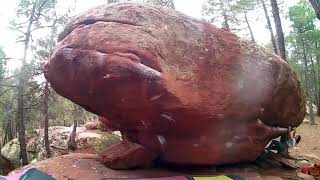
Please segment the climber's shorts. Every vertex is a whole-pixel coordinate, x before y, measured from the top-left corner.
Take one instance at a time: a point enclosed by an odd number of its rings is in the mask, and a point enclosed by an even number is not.
[[[271,144],[265,149],[270,150],[275,150],[279,153],[281,153],[288,149],[289,147],[287,143],[285,142],[280,142],[276,140],[272,140]]]

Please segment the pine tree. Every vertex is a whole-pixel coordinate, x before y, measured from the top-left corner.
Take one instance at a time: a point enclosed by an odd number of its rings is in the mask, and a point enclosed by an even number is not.
[[[204,15],[210,18],[210,22],[213,23],[213,22],[216,23],[220,22],[222,26],[222,28],[228,31],[231,31],[231,22],[233,18],[234,20],[231,10],[231,3],[235,0],[230,1],[224,0],[206,0],[205,4],[204,4],[202,9],[203,15]]]
[[[244,28],[248,33],[249,31],[249,35],[252,42],[255,42],[255,40],[252,28],[249,21],[248,14],[250,11],[254,10],[257,5],[256,1],[250,0],[237,0],[231,7],[232,12],[235,14],[234,19],[235,17],[235,21],[240,28],[241,24],[244,24],[245,28]]]
[[[272,44],[273,49],[275,54],[278,54],[277,46],[273,30],[270,19],[267,8],[266,3],[265,5],[265,0],[260,0],[264,11],[265,17],[267,22],[267,26],[270,33],[270,36]]]
[[[277,0],[270,0],[271,4],[273,17],[275,25],[277,37],[276,39],[278,50],[278,54],[282,59],[286,61],[286,52],[285,47],[284,34],[283,32],[281,20],[278,5]]]
[[[2,47],[0,47],[0,82],[4,79],[5,73],[6,59],[7,59],[5,53],[6,52],[4,52]]]
[[[319,31],[315,27],[314,21],[316,17],[312,8],[305,0],[301,0],[296,6],[290,7],[289,12],[289,18],[293,23],[292,27],[294,32],[291,32],[291,37],[295,41],[291,41],[291,45],[295,46],[295,53],[303,56],[299,58],[303,59],[304,71],[304,80],[306,95],[308,99],[309,115],[310,113],[311,123],[313,125],[315,124],[313,112],[313,105],[315,94],[317,90],[315,66],[313,60],[314,57],[316,57],[315,51],[312,49],[314,46],[309,46],[310,44],[314,44],[315,39],[319,39]]]
[[[311,4],[313,8],[314,9],[318,19],[320,20],[320,1],[318,0],[309,0],[309,1]]]
[[[28,65],[27,59],[30,45],[32,40],[32,33],[37,30],[43,28],[47,27],[47,25],[43,25],[42,20],[49,18],[51,18],[46,15],[50,13],[48,13],[56,3],[54,0],[34,0],[36,1],[28,0],[21,0],[19,4],[18,9],[16,13],[16,19],[12,23],[12,29],[16,30],[22,34],[18,40],[24,44],[24,48],[20,72],[19,77],[19,81],[17,87],[17,100],[18,104],[17,111],[17,127],[19,136],[18,137],[20,145],[21,156],[23,165],[29,164],[28,163],[26,148],[26,143],[25,134],[26,129],[25,125],[26,111],[25,103],[26,105],[25,96],[27,83],[29,80],[27,75]]]

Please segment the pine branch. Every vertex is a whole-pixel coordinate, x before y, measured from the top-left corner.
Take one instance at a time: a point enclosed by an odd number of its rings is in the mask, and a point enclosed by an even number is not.
[[[0,97],[1,96],[9,91],[13,89],[13,87],[11,87],[9,88],[4,91],[0,93]]]
[[[0,86],[8,87],[15,88],[18,86],[14,85],[9,85],[0,83]]]
[[[25,35],[26,36],[27,35],[26,32],[23,31],[19,29],[14,29],[17,31]]]
[[[0,58],[0,60],[10,60],[14,58],[5,57],[4,58]]]

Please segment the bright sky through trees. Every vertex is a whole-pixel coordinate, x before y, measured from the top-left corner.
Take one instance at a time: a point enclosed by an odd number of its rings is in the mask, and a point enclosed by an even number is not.
[[[8,0],[4,1],[0,7],[0,32],[1,36],[0,41],[0,46],[3,46],[6,53],[8,57],[13,58],[9,63],[9,69],[14,69],[21,62],[18,60],[22,56],[18,50],[22,48],[22,44],[16,43],[16,38],[17,36],[15,31],[9,30],[10,22],[13,18],[15,14],[18,1],[16,0]],[[258,44],[263,45],[267,44],[270,39],[268,32],[266,28],[266,23],[263,15],[260,15],[261,11],[254,12],[254,11],[247,15],[253,26],[253,33],[256,39]],[[175,6],[177,10],[195,18],[201,19],[204,18],[201,13],[202,7],[204,0],[174,0]],[[58,9],[62,11],[67,11],[67,7],[74,7],[76,8],[70,13],[75,14],[86,11],[91,8],[105,3],[105,0],[77,0],[76,7],[74,4],[76,0],[64,0],[63,3],[58,4]],[[285,0],[283,6],[288,7],[293,5],[297,3],[297,0]],[[283,23],[285,33],[289,33],[289,28],[290,26],[289,21],[282,18],[284,22]],[[44,32],[38,31],[40,37]],[[283,12],[283,14],[287,14],[287,12]],[[217,26],[221,26],[218,23]],[[287,8],[281,8],[284,9],[289,9]]]

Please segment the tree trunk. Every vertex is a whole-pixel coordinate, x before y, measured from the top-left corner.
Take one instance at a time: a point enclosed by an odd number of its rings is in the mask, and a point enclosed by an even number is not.
[[[247,13],[245,11],[244,16],[245,14],[245,19],[247,26],[248,30],[249,30],[252,42],[255,42],[254,36],[250,25],[247,17]]]
[[[8,128],[7,128],[9,124],[9,121],[7,124],[7,127],[3,127],[4,130],[2,142],[1,144],[3,144],[3,147],[7,142],[7,140]]]
[[[277,40],[278,49],[278,53],[281,58],[286,61],[286,54],[285,47],[284,36],[281,21],[280,17],[279,12],[277,1],[278,0],[270,0],[271,4],[273,17],[274,19],[275,25],[277,36],[276,40]]]
[[[75,151],[77,147],[76,142],[76,131],[78,119],[79,116],[78,115],[79,111],[78,106],[74,104],[73,116],[74,120],[72,132],[71,132],[67,143],[68,145],[68,149],[71,150]]]
[[[13,133],[12,130],[12,122],[10,121],[8,121],[7,130],[6,128],[7,136],[7,142],[12,141],[10,140],[14,139]]]
[[[308,77],[307,72],[308,72],[307,57],[305,43],[303,37],[301,43],[302,43],[303,57],[305,69],[305,77],[306,89],[305,87],[306,91],[306,95],[309,101],[308,105],[309,109],[309,113],[310,117],[311,125],[315,125],[313,112],[312,101],[312,96],[310,92],[310,89],[308,81]]]
[[[317,116],[320,116],[320,89],[319,87],[317,94],[318,92],[318,98],[319,96],[318,101],[317,112]]]
[[[67,143],[69,151],[70,150],[75,151],[77,147],[76,140],[75,141],[76,137],[76,132],[77,124],[77,120],[75,117],[74,122],[72,132],[71,132]]]
[[[274,20],[276,30],[277,38],[276,38],[278,54],[282,59],[286,61],[286,57],[284,40],[284,36],[281,23],[277,1],[278,0],[270,0],[272,9],[272,12]],[[281,142],[285,142],[289,140],[288,137],[289,139],[288,135],[282,135],[280,140]],[[283,151],[283,156],[288,157],[289,157],[289,153],[287,149],[284,153]]]
[[[4,145],[13,139],[12,135],[11,126],[11,122],[9,119],[6,124],[6,127],[4,129],[4,135],[3,142],[2,144]]]
[[[48,81],[45,82],[44,93],[44,102],[43,106],[44,110],[44,140],[45,146],[47,153],[47,157],[51,157],[51,152],[50,148],[49,135],[48,133],[49,129],[49,118],[48,109],[49,93],[49,85]]]
[[[318,89],[316,74],[315,67],[313,60],[313,56],[311,53],[311,57],[310,61],[311,59],[312,73],[313,81],[314,91],[312,91],[312,95],[316,98],[316,103],[317,107],[319,106],[318,101],[318,93],[317,95]]]
[[[12,119],[13,120],[8,121],[10,122],[9,125],[9,129],[10,133],[8,135],[8,141],[10,141],[15,138],[17,137],[17,130],[16,132],[17,124],[16,126],[17,122]],[[17,96],[16,95],[14,92],[12,99],[11,100],[10,109],[9,107],[7,113],[11,113],[11,112],[14,108],[14,104],[15,98],[13,98]]]
[[[24,120],[25,116],[24,111],[24,96],[23,98],[24,92],[24,82],[23,78],[21,78],[19,79],[18,96],[18,104],[17,115],[18,137],[20,145],[20,154],[22,159],[22,163],[23,165],[27,165],[28,163],[28,161],[26,149],[25,128]]]
[[[164,7],[168,7],[172,9],[175,9],[175,6],[173,0],[161,0],[162,2],[162,6]]]
[[[320,2],[316,0],[309,0],[309,1],[311,4],[313,8],[314,9],[318,19],[320,20]]]
[[[36,3],[34,3],[32,11],[30,17],[29,22],[26,33],[25,34],[24,53],[22,61],[21,72],[20,72],[18,88],[18,95],[17,99],[18,103],[17,112],[17,121],[18,137],[20,145],[20,153],[22,160],[22,165],[27,165],[28,161],[26,149],[25,128],[25,121],[24,123],[25,117],[25,107],[24,96],[26,77],[26,66],[26,61],[29,45],[31,33],[31,29],[33,22],[35,13]]]
[[[278,54],[277,46],[275,38],[273,31],[273,30],[270,20],[266,6],[264,0],[261,0],[265,15],[267,23],[268,28],[270,33],[271,40],[273,48],[275,54]]]
[[[225,8],[224,7],[224,2],[221,0],[220,1],[220,7],[222,12],[223,20],[224,18],[223,28],[228,31],[230,31],[230,29],[228,19]]]
[[[318,82],[316,83],[320,83],[320,72],[319,65],[320,67],[319,63],[319,59],[320,59],[318,52],[317,54],[318,47],[318,43],[316,40],[315,44],[315,48],[316,52],[315,53],[316,57],[317,75]],[[318,100],[317,98],[318,102],[317,111],[317,116],[320,116],[320,87],[318,87],[318,93],[317,91],[318,95]]]

